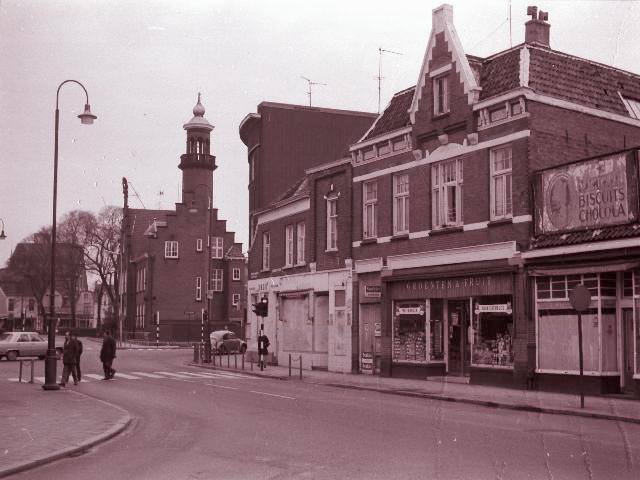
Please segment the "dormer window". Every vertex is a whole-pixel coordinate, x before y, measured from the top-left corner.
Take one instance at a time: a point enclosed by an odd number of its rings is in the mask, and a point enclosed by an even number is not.
[[[433,79],[433,94],[434,116],[442,115],[449,112],[448,89],[448,79],[446,75],[441,75]]]
[[[630,116],[635,119],[640,119],[640,100],[633,99],[620,95],[621,98]]]

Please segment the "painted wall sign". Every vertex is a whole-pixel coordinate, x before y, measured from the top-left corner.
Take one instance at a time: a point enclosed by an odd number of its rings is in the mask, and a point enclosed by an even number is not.
[[[365,297],[372,298],[380,298],[382,293],[382,289],[380,285],[366,285],[364,286],[365,290]]]
[[[505,304],[486,304],[484,305],[480,304],[476,304],[475,309],[475,314],[486,313],[502,313],[511,314],[512,312],[511,303]]]
[[[417,306],[413,307],[397,307],[396,310],[396,315],[424,315],[425,311],[425,310],[423,306]]]
[[[424,279],[393,282],[391,286],[391,297],[397,299],[406,298],[450,298],[485,295],[508,294],[512,293],[512,281],[511,274],[503,274],[457,277],[437,279]]]
[[[628,168],[628,153],[615,155],[560,167],[542,172],[541,177],[541,197],[536,208],[539,214],[538,226],[540,233],[546,233],[626,223],[635,219],[635,212],[630,210],[629,172],[633,171]]]

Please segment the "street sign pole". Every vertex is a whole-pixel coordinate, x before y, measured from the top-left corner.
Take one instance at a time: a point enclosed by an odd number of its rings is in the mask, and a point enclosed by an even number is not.
[[[591,302],[591,296],[589,290],[583,285],[578,285],[570,291],[569,296],[570,303],[577,312],[578,326],[579,374],[579,384],[581,408],[584,408],[584,397],[583,374],[583,356],[582,333],[582,328],[581,313],[588,310]]]

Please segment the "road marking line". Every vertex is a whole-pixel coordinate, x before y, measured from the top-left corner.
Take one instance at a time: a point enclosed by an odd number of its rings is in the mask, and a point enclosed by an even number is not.
[[[235,387],[232,387],[219,385],[213,384],[206,384],[213,387],[227,389],[236,390],[239,388]]]
[[[153,373],[164,375],[171,377],[180,378],[193,378],[188,375],[181,374],[168,372],[158,371],[157,371]]]
[[[296,398],[287,396],[270,393],[264,392],[254,391],[250,391],[250,393],[262,394],[263,395],[272,396],[287,399],[296,400],[294,399]]]
[[[138,377],[126,374],[119,372],[117,372],[115,376],[118,377],[128,379],[137,380],[141,378],[139,377]]]
[[[136,371],[131,373],[145,377],[157,379],[160,379],[167,378],[163,376],[150,373],[142,372],[138,372]]]
[[[84,375],[83,373],[83,377],[88,377],[96,380],[100,380],[104,378],[104,376],[103,375],[93,374],[89,374],[85,373]]]
[[[183,371],[181,371],[177,373],[188,375],[193,377],[202,378],[206,378],[208,379],[213,377],[209,374],[203,373],[194,373]]]

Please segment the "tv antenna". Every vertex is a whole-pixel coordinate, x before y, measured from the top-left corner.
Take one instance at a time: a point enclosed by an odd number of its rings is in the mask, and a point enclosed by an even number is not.
[[[312,102],[312,86],[315,85],[320,85],[324,86],[328,85],[324,83],[315,82],[308,78],[303,76],[301,76],[301,78],[308,82],[308,89],[307,94],[309,98],[309,106],[311,106]]]
[[[380,113],[381,101],[381,82],[383,78],[381,74],[381,67],[382,57],[384,53],[387,53],[397,55],[402,55],[402,53],[389,50],[380,47],[378,48],[379,54],[379,69],[377,78],[378,80],[378,114]]]

